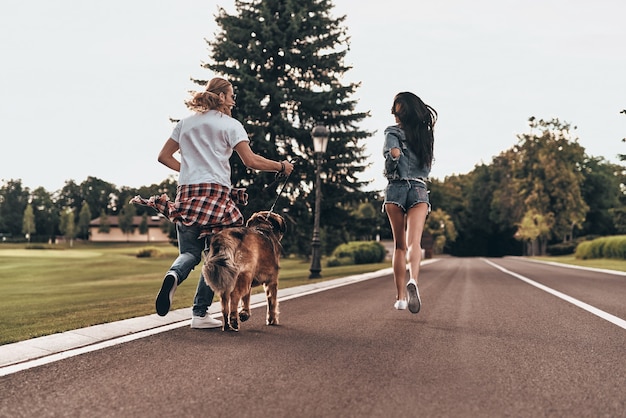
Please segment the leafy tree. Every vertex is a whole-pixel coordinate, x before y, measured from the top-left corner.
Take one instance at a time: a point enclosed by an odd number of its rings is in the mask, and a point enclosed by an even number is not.
[[[30,242],[32,234],[36,231],[35,226],[35,219],[32,205],[27,205],[23,215],[22,232],[26,237],[29,243]]]
[[[553,227],[554,221],[552,213],[546,216],[533,209],[529,209],[520,222],[515,237],[520,240],[526,242],[526,255],[541,255],[546,254],[547,242],[551,234],[551,230]]]
[[[0,190],[0,233],[16,237],[21,236],[23,214],[28,204],[29,196],[29,189],[22,187],[21,179],[11,179],[4,182]]]
[[[81,183],[79,187],[80,190],[81,202],[86,203],[89,209],[98,214],[103,208],[107,213],[111,213],[112,209],[112,204],[117,192],[115,185],[92,176],[88,176],[86,180]]]
[[[123,206],[118,216],[118,224],[122,232],[128,236],[128,234],[133,233],[135,229],[133,219],[136,213],[135,206],[127,202]]]
[[[350,241],[357,240],[365,240],[367,241],[375,239],[379,232],[380,207],[378,211],[372,203],[373,202],[368,201],[359,203],[357,207],[350,212],[350,216],[354,221],[350,229],[351,233]]]
[[[584,151],[571,132],[571,125],[555,119],[547,121],[530,117],[529,122],[531,133],[518,135],[519,143],[512,149],[517,155],[516,177],[519,181],[519,191],[524,199],[524,204],[527,209],[532,209],[546,219],[550,219],[554,222],[551,228],[551,236],[557,240],[568,241],[573,238],[574,228],[581,226],[589,207],[582,198],[581,188],[584,178],[582,163],[587,158]],[[538,134],[532,131],[538,129]]]
[[[65,182],[65,184],[59,193],[56,203],[58,208],[60,212],[67,208],[71,208],[74,214],[78,214],[80,210],[81,205],[84,199],[83,198],[82,191],[79,185],[75,181],[70,179]]]
[[[79,217],[77,226],[78,230],[78,236],[83,239],[89,239],[89,226],[91,219],[91,213],[89,205],[86,200],[84,201],[79,214]]]
[[[76,235],[76,225],[74,216],[73,209],[67,208],[61,212],[59,228],[64,237],[69,240],[71,248],[73,245],[73,241]]]
[[[470,256],[489,253],[488,245],[490,237],[491,225],[486,226],[480,221],[474,222],[475,218],[483,217],[486,211],[485,207],[490,200],[484,201],[477,209],[475,204],[470,206],[470,192],[475,181],[476,173],[472,172],[465,175],[457,175],[446,177],[443,182],[434,179],[430,185],[430,199],[433,211],[441,210],[446,213],[457,232],[456,240],[445,241],[443,250],[457,256]],[[427,219],[428,223],[433,219]],[[436,229],[433,224],[432,229]]]
[[[359,85],[355,83],[342,85],[343,76],[350,68],[343,63],[350,44],[344,24],[345,17],[333,18],[330,13],[332,2],[325,0],[255,0],[246,2],[235,0],[236,14],[230,15],[222,7],[215,18],[221,30],[209,44],[211,59],[204,67],[224,76],[232,82],[238,95],[234,116],[241,119],[250,135],[252,148],[258,153],[272,159],[278,159],[287,156],[300,158],[295,172],[290,178],[284,194],[278,197],[277,208],[288,208],[300,226],[296,231],[299,241],[306,242],[311,235],[314,197],[315,162],[310,131],[319,122],[329,127],[331,135],[323,165],[322,235],[326,234],[326,244],[346,241],[345,221],[351,210],[349,202],[358,202],[364,194],[360,190],[365,183],[358,180],[356,175],[366,168],[364,148],[359,142],[372,134],[361,130],[356,125],[369,115],[355,111],[356,102],[352,97]],[[276,187],[272,173],[251,174],[237,158],[233,158],[233,184],[249,188],[250,204],[244,209],[244,215],[270,207],[276,197]],[[195,80],[200,84],[206,84],[205,80]],[[305,202],[304,206],[298,205],[296,201]]]
[[[626,154],[617,154],[618,157],[620,161],[626,161]],[[622,113],[626,115],[626,109],[624,109],[618,113]],[[626,142],[626,138],[622,138],[622,142]]]
[[[425,231],[429,232],[434,241],[433,252],[436,254],[442,254],[446,243],[455,241],[457,237],[457,231],[449,215],[441,209],[436,209],[429,214],[425,227]]]
[[[138,230],[139,230],[139,233],[144,235],[147,234],[149,229],[148,224],[148,215],[145,213],[144,213],[141,218],[141,222],[140,222]]]
[[[35,219],[36,240],[44,242],[52,242],[58,232],[59,224],[59,212],[52,195],[42,187],[37,187],[32,193],[30,197]]]
[[[614,217],[615,210],[621,207],[620,195],[624,193],[620,190],[620,175],[625,168],[608,162],[601,158],[590,158],[584,164],[583,172],[584,174],[584,180],[581,187],[581,191],[584,201],[588,204],[589,209],[582,227],[581,235],[613,235],[618,233]]]
[[[122,213],[123,209],[127,204],[131,198],[138,194],[140,194],[137,189],[124,186],[118,190],[113,202],[112,209],[112,213],[119,215]],[[141,210],[140,214],[147,210],[142,210],[140,205],[135,208],[135,213],[140,210]],[[155,193],[150,193],[146,195],[151,195]],[[173,200],[174,196],[170,196]]]
[[[99,225],[98,232],[105,233],[109,233],[110,231],[110,223],[109,218],[104,209],[102,209],[100,214],[99,221]]]
[[[614,224],[615,229],[617,234],[626,234],[626,207],[622,206],[622,207],[610,209],[609,212],[612,216]]]
[[[470,216],[464,218],[466,234],[464,238],[472,255],[485,254],[492,256],[500,256],[514,251],[511,244],[514,229],[508,225],[510,220],[498,223],[495,219],[502,215],[502,208],[494,206],[499,196],[501,198],[506,195],[497,193],[504,192],[502,185],[501,171],[495,167],[482,164],[474,168],[470,175],[467,186],[464,191],[467,202],[467,211]]]
[[[626,234],[626,169],[620,166],[621,170],[617,174],[620,185],[620,191],[619,195],[620,205],[609,209],[609,213],[613,220],[613,226],[615,227],[616,233],[622,234]],[[618,158],[622,161],[626,161],[626,154],[619,153]],[[626,115],[626,109],[622,109],[619,113]],[[626,137],[621,140],[626,143]]]
[[[450,253],[458,255],[500,255],[521,253],[521,248],[515,242],[514,237],[527,242],[534,240],[537,251],[545,251],[547,240],[563,241],[572,239],[575,228],[581,228],[589,208],[582,193],[585,179],[585,164],[589,159],[571,132],[571,126],[556,119],[546,121],[529,118],[531,132],[518,136],[519,144],[495,157],[491,165],[480,165],[466,175],[448,177],[444,183],[434,181],[431,187],[431,197],[434,207],[438,205],[448,213],[458,232],[458,239],[449,246]],[[540,224],[540,234],[535,234],[531,224]]]
[[[493,192],[489,207],[489,218],[502,230],[515,230],[518,220],[522,218],[525,209],[523,199],[519,192],[521,180],[515,176],[517,170],[520,163],[517,153],[512,148],[503,152],[495,158],[490,166],[491,179],[490,182]]]

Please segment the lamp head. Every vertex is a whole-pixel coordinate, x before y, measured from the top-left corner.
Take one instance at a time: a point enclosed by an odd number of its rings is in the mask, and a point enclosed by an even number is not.
[[[312,129],[311,134],[315,153],[325,153],[327,147],[330,131],[326,126],[322,125],[317,125]]]

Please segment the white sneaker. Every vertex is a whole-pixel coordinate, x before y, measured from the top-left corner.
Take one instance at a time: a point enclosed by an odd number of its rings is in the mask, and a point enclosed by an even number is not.
[[[408,304],[406,300],[397,300],[394,304],[394,308],[398,310],[406,310]]]
[[[412,313],[416,314],[420,311],[421,305],[421,301],[419,293],[415,279],[410,279],[407,285],[408,303],[408,308]]]
[[[196,329],[202,329],[215,328],[222,327],[222,321],[213,318],[207,314],[204,316],[197,316],[193,315],[191,321],[190,327]]]

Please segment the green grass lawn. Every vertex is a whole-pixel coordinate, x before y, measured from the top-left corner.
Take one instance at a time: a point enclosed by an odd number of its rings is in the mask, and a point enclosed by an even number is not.
[[[26,249],[24,245],[0,244],[0,293],[3,299],[0,305],[0,345],[45,335],[154,313],[154,300],[165,273],[177,255],[177,248],[168,244],[149,244],[159,250],[161,256],[149,258],[137,258],[138,251],[146,246],[139,244],[76,244],[73,248],[59,246],[42,249]],[[377,270],[390,267],[390,262],[366,265],[323,268],[322,279],[308,280],[309,263],[300,259],[284,258],[281,262],[279,289],[319,281]],[[177,290],[172,309],[191,307],[200,271],[199,265]],[[256,287],[253,292],[262,291],[262,287]]]

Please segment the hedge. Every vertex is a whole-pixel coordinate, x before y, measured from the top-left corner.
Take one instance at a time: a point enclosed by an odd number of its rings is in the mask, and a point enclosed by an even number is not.
[[[576,249],[575,257],[579,259],[594,259],[601,258],[622,259],[626,260],[626,236],[609,236],[595,239],[591,241],[586,241],[579,244]]]
[[[386,251],[385,247],[380,242],[372,241],[357,241],[339,245],[333,252],[326,264],[330,267],[345,265],[379,263],[385,260]]]

